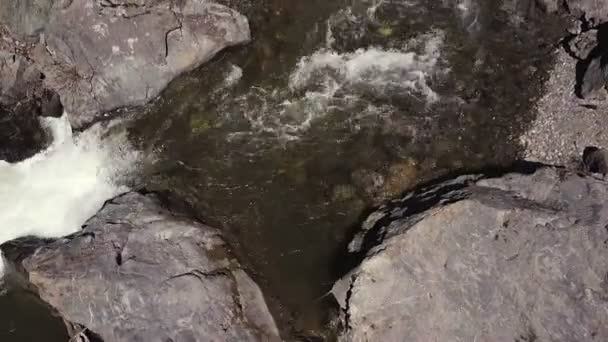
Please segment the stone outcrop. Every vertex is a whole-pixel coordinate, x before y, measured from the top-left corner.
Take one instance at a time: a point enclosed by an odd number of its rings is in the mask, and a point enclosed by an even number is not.
[[[32,61],[17,51],[25,47],[8,37],[7,33],[0,30],[0,160],[13,162],[28,158],[46,146],[47,142],[47,134],[38,120],[39,115],[50,116],[58,116],[62,114],[63,110],[59,97],[56,93],[45,87],[43,83],[44,76]]]
[[[15,37],[37,43],[27,53],[45,75],[45,83],[51,88],[58,92],[74,126],[79,127],[89,124],[105,113],[119,108],[144,104],[159,94],[171,80],[180,74],[198,67],[224,48],[250,41],[250,33],[247,19],[237,12],[225,6],[202,0],[173,1],[167,0],[114,1],[98,0],[77,0],[45,1],[39,0],[17,1],[10,0],[0,3],[0,12],[8,13],[0,18]]]
[[[608,282],[606,275],[608,268],[608,207],[604,204],[608,194],[608,183],[599,179],[556,168],[541,168],[530,174],[510,174],[497,178],[482,179],[478,176],[468,176],[426,187],[382,207],[367,220],[360,235],[355,238],[349,247],[352,252],[362,251],[364,255],[362,262],[334,285],[333,293],[342,308],[341,341],[608,341]]]
[[[38,249],[21,263],[25,273],[42,298],[58,311],[63,318],[77,326],[85,327],[106,341],[279,341],[277,328],[258,287],[233,258],[218,231],[188,219],[173,215],[159,205],[159,201],[155,196],[130,193],[110,201],[75,237],[57,241]]]

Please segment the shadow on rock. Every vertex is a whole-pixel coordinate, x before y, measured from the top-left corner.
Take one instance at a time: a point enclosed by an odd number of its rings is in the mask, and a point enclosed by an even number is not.
[[[333,266],[334,273],[337,278],[341,278],[362,263],[371,250],[377,247],[385,240],[388,226],[398,217],[415,217],[438,205],[446,205],[467,197],[467,192],[463,190],[481,179],[498,178],[510,174],[531,175],[540,169],[545,168],[549,165],[527,161],[517,161],[507,167],[500,167],[481,170],[463,170],[450,173],[438,178],[420,185],[413,190],[408,190],[397,199],[388,202],[376,208],[364,212],[359,222],[364,222],[351,228],[350,237],[344,245]],[[450,201],[444,200],[450,196]]]
[[[608,23],[600,25],[597,29],[596,45],[589,53],[587,57],[579,61],[576,66],[576,79],[575,92],[578,97],[585,98],[605,86],[607,77],[607,71],[605,67],[608,61],[608,32]],[[571,47],[566,46],[567,51],[576,58],[580,58]]]

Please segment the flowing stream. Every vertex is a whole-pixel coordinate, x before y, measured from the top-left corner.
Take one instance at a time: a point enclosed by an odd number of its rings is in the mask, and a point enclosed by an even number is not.
[[[19,164],[0,163],[0,241],[22,236],[59,237],[76,231],[108,199],[123,191],[134,170],[144,175],[138,182],[148,190],[169,193],[187,202],[193,216],[224,231],[238,257],[262,288],[284,334],[332,339],[326,324],[331,302],[328,290],[350,264],[344,248],[367,211],[421,183],[448,173],[505,165],[519,157],[518,137],[534,118],[530,112],[551,66],[551,44],[561,29],[547,19],[541,24],[524,8],[518,18],[515,1],[337,0],[264,0],[254,4],[235,4],[251,21],[254,39],[251,44],[230,49],[199,69],[176,79],[155,102],[139,110],[139,119],[130,124],[128,138],[96,125],[74,138],[65,119],[46,119],[55,141],[47,150]]]
[[[131,128],[131,137],[142,149],[155,152],[158,162],[146,166],[146,186],[149,190],[168,191],[189,203],[194,216],[225,231],[240,258],[261,285],[279,322],[293,334],[327,338],[325,322],[332,303],[327,293],[335,279],[351,264],[344,247],[368,210],[414,186],[447,173],[507,165],[516,159],[521,149],[517,138],[534,118],[530,110],[540,92],[552,59],[549,53],[561,28],[544,19],[542,26],[527,8],[517,9],[514,1],[433,1],[335,0],[265,1],[258,7],[243,9],[253,27],[254,40],[249,46],[228,50],[203,67],[176,80]]]

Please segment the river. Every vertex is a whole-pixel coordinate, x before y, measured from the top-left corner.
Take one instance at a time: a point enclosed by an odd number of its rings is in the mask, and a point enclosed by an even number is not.
[[[510,9],[514,1],[334,0],[267,0],[255,5],[247,4],[239,7],[250,19],[254,39],[251,44],[223,51],[210,63],[173,81],[158,99],[137,113],[140,118],[129,125],[129,140],[147,158],[139,167],[140,177],[138,188],[165,193],[186,202],[191,215],[224,231],[240,260],[259,283],[286,335],[332,339],[326,323],[332,306],[328,293],[335,279],[350,266],[346,246],[365,214],[380,203],[428,180],[446,174],[507,165],[517,159],[522,149],[518,138],[535,118],[532,109],[554,60],[551,53],[561,29],[548,19],[539,24],[533,8]]]

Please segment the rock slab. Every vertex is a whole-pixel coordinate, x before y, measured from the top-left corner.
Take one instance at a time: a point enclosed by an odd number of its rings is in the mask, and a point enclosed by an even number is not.
[[[51,305],[67,320],[79,326],[83,326],[98,335],[105,341],[272,341],[279,340],[278,330],[258,287],[233,258],[218,231],[188,219],[177,217],[161,207],[155,196],[130,193],[109,202],[94,218],[89,221],[83,231],[73,238],[59,241],[38,249],[21,263],[29,279],[39,293],[40,297]]]
[[[7,0],[0,3],[0,23],[7,27],[12,37],[33,43],[34,47],[27,52],[45,76],[45,83],[59,94],[74,127],[83,127],[100,118],[102,114],[124,107],[142,105],[154,98],[176,77],[199,66],[213,57],[222,49],[250,41],[251,37],[247,18],[226,6],[205,0],[139,0],[135,1],[109,0]]]
[[[74,0],[64,8],[54,8],[45,31],[46,45],[36,58],[48,75],[48,81],[60,94],[67,111],[72,114],[71,121],[76,127],[91,122],[101,114],[121,107],[144,104],[159,94],[173,78],[182,73],[194,69],[210,59],[223,48],[250,41],[250,33],[247,19],[236,11],[222,5],[200,0],[179,1],[145,1],[109,4],[104,1]]]
[[[47,146],[48,135],[37,118],[41,115],[46,116],[60,116],[64,111],[57,94],[44,86],[43,81],[44,76],[31,60],[16,52],[18,48],[14,41],[8,39],[7,33],[0,29],[0,160],[11,162],[16,162],[30,157]]]
[[[531,174],[511,174],[492,180],[469,176],[425,188],[389,204],[370,216],[361,234],[350,245],[351,250],[365,249],[366,253],[362,263],[334,285],[333,292],[342,309],[341,341],[608,341],[608,230],[608,207],[604,204],[608,194],[608,183],[595,178],[553,168],[543,168]]]

